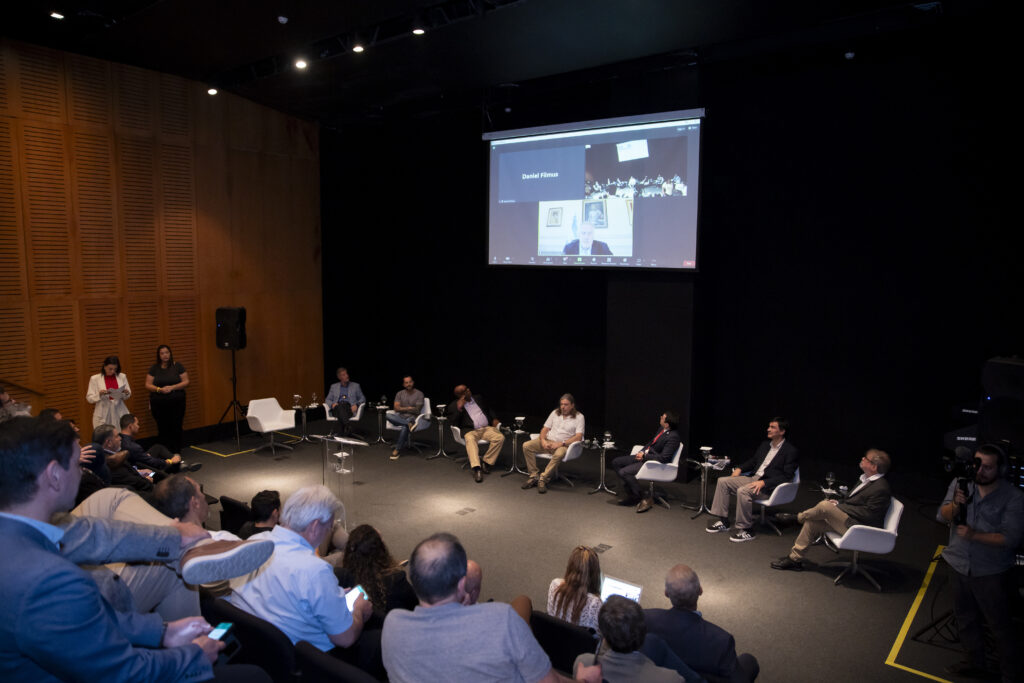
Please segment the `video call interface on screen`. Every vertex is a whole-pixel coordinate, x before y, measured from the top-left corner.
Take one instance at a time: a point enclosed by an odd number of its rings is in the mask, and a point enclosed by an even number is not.
[[[488,264],[513,266],[696,269],[700,128],[703,109],[485,134],[490,144]]]

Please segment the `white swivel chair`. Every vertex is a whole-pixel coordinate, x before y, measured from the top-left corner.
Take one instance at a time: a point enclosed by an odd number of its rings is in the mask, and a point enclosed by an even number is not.
[[[333,427],[330,423],[339,421],[338,418],[331,414],[330,407],[326,402],[322,403],[325,410],[326,419],[330,428],[331,428],[330,435],[334,436]],[[358,404],[356,412],[350,419],[350,422],[358,423],[362,417],[366,403],[363,402]]]
[[[780,484],[774,488],[769,496],[763,496],[753,500],[753,504],[761,506],[761,510],[760,521],[762,525],[766,525],[770,527],[781,537],[782,533],[775,523],[766,517],[766,512],[768,508],[789,504],[794,501],[798,491],[800,476],[799,468],[797,468],[791,481]]]
[[[283,410],[276,398],[264,398],[253,400],[249,403],[246,418],[249,426],[252,431],[270,435],[270,441],[253,450],[255,452],[268,447],[276,454],[276,447],[281,447],[290,450],[294,449],[291,445],[275,442],[274,435],[276,430],[295,428],[295,409]]]
[[[570,444],[564,457],[562,463],[568,462],[576,459],[582,456],[584,448],[583,440]],[[556,467],[554,479],[562,479],[571,486],[575,485],[567,476],[560,474]],[[550,461],[552,454],[540,452],[535,457],[540,460]],[[541,435],[538,433],[532,433],[530,439],[537,439]]]
[[[466,442],[462,435],[460,427],[452,425],[451,430],[454,440],[465,449]],[[478,439],[478,446],[480,451],[484,451],[488,447],[490,442],[484,439]],[[462,469],[469,469],[468,455],[463,464]],[[495,428],[500,431],[501,424],[500,424]],[[456,460],[462,459],[461,457]]]
[[[663,463],[656,461],[645,461],[641,468],[636,475],[637,480],[650,482],[649,497],[665,507],[670,509],[670,506],[664,498],[660,496],[655,497],[654,488],[654,482],[666,483],[673,482],[676,478],[679,467],[679,463],[684,446],[681,442],[671,462]],[[635,455],[644,446],[636,444],[631,451],[631,455]]]
[[[837,586],[848,572],[851,575],[862,574],[880,592],[881,586],[866,569],[858,563],[859,552],[868,552],[876,554],[887,554],[893,550],[898,533],[897,532],[904,505],[893,496],[882,528],[856,524],[850,527],[841,535],[831,530],[825,534],[838,550],[853,550],[853,561],[841,563],[846,566],[833,582]]]
[[[431,414],[431,406],[429,398],[424,398],[424,403],[419,414],[411,425],[409,425],[410,435],[408,446],[420,453],[420,446],[411,438],[415,432],[425,430],[430,426]],[[385,425],[387,430],[401,431],[402,427],[385,420]],[[387,410],[385,417],[397,413],[393,410]]]

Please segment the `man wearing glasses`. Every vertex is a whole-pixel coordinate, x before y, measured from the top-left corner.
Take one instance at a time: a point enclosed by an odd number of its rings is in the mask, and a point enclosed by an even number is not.
[[[773,569],[801,571],[807,548],[820,536],[827,531],[834,531],[841,534],[854,524],[860,524],[881,527],[891,502],[891,493],[889,485],[884,476],[890,469],[891,460],[888,454],[878,449],[869,449],[860,461],[861,475],[860,482],[845,500],[823,500],[814,507],[797,514],[779,513],[775,518],[782,522],[797,521],[803,525],[789,555],[771,563]]]

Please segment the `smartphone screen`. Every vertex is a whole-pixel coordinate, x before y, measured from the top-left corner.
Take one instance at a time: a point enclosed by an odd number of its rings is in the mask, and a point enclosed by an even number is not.
[[[358,585],[345,595],[347,604],[350,611],[354,610],[355,601],[361,593],[366,600],[370,599],[361,585]]]
[[[208,637],[214,640],[221,640],[223,637],[234,624],[230,622],[220,622],[208,635]]]

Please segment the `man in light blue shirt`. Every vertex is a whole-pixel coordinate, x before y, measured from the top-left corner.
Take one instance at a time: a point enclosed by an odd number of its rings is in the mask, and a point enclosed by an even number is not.
[[[335,514],[344,514],[341,502],[325,486],[315,485],[300,489],[289,497],[282,508],[279,524],[270,531],[254,535],[250,540],[269,539],[274,541],[274,551],[269,561],[254,572],[231,582],[233,592],[229,599],[232,604],[275,625],[294,643],[304,639],[323,651],[353,646],[362,635],[364,622],[372,613],[372,604],[359,595],[350,611],[346,603],[345,590],[340,587],[331,565],[315,554],[315,550],[333,530]]]
[[[366,399],[359,384],[350,380],[347,369],[340,366],[337,370],[338,382],[332,384],[325,400],[329,412],[342,423],[343,433],[347,435],[352,432],[348,422],[356,413],[360,404],[366,403]]]

